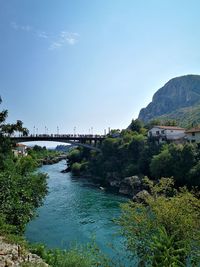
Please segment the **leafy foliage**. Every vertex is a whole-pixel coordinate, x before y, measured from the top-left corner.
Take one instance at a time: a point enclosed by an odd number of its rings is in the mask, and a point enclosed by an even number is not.
[[[122,232],[127,241],[126,243],[127,247],[132,253],[140,258],[142,266],[186,266],[186,262],[190,261],[193,266],[198,266],[200,263],[199,250],[200,252],[200,200],[185,189],[175,192],[172,186],[174,181],[162,178],[159,184],[155,186],[150,180],[149,183],[151,194],[145,197],[145,204],[130,202],[127,204],[123,204],[123,213],[119,222],[122,227]],[[174,195],[169,198],[168,194],[173,191]]]
[[[85,148],[77,148],[71,151],[68,156],[68,162],[72,172],[76,175],[82,174],[100,178],[106,185],[110,180],[115,179],[119,181],[126,177],[137,175],[150,177],[152,179],[158,179],[162,177],[174,177],[176,187],[185,185],[189,188],[196,186],[200,187],[200,155],[199,144],[169,144],[159,145],[155,143],[153,139],[147,139],[145,130],[138,121],[133,121],[134,130],[138,130],[139,132],[128,129],[121,131],[119,136],[117,137],[108,136],[104,141],[101,147],[101,153],[95,152]]]
[[[95,243],[96,242],[92,242],[85,245],[79,245],[74,246],[67,250],[52,249],[48,249],[43,245],[40,244],[32,246],[31,250],[34,254],[35,253],[45,260],[50,266],[55,267],[111,267],[124,267],[124,265],[120,263],[120,260],[116,259],[112,260],[108,257],[99,249]]]
[[[47,192],[46,174],[33,173],[35,162],[29,157],[25,158],[19,158],[16,163],[11,160],[6,165],[6,169],[0,173],[0,211],[5,217],[6,221],[8,224],[16,226],[16,230],[19,232],[23,232],[25,225],[33,218],[34,214],[34,210],[41,205],[43,198]]]
[[[59,151],[51,150],[47,149],[44,145],[44,147],[41,147],[37,145],[35,145],[35,146],[28,150],[28,154],[36,161],[39,163],[43,160],[48,159],[52,159],[60,155],[60,152]]]
[[[22,121],[18,120],[17,121],[15,124],[10,124],[6,123],[6,120],[8,116],[8,111],[6,110],[4,110],[0,112],[0,135],[5,134],[10,135],[14,133],[15,131],[20,132],[24,135],[27,135],[28,133],[28,132],[27,128],[24,128],[23,125]],[[2,100],[0,96],[0,105],[2,102]]]
[[[46,175],[34,172],[37,166],[36,161],[30,156],[17,158],[13,156],[12,149],[12,145],[8,136],[17,131],[27,135],[27,129],[23,127],[22,121],[18,121],[14,124],[6,124],[5,120],[6,120],[8,113],[5,109],[4,111],[0,112],[0,223],[5,231],[19,233],[23,233],[26,223],[34,217],[36,208],[40,206],[47,191]]]
[[[194,145],[191,144],[179,145],[170,144],[163,147],[163,148],[160,154],[154,156],[151,161],[150,167],[151,173],[153,177],[159,178],[163,176],[165,177],[169,177],[173,176],[175,180],[177,185],[183,185],[194,186],[199,184],[198,167],[198,148]]]
[[[101,153],[96,152],[90,150],[86,148],[77,148],[71,151],[68,155],[68,163],[71,168],[72,172],[81,173],[84,175],[91,175],[95,177],[100,177],[106,183],[110,178],[121,179],[128,176],[142,173],[146,175],[150,174],[149,168],[150,158],[161,149],[157,146],[154,146],[152,142],[147,142],[145,135],[140,132],[144,133],[147,131],[143,128],[138,128],[139,132],[128,130],[123,130],[118,137],[113,137],[109,135],[104,141],[101,147]],[[77,167],[79,167],[79,172],[77,172]],[[74,165],[75,163],[79,163],[79,165]]]

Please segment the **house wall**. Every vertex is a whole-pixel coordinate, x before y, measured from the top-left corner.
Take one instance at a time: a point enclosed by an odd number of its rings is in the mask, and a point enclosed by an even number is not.
[[[184,128],[183,130],[169,129],[164,129],[157,127],[153,127],[148,133],[148,137],[156,137],[158,144],[163,143],[165,143],[168,139],[171,142],[179,143],[183,143],[185,139],[184,139],[186,135]]]
[[[148,131],[148,135],[149,137],[152,136],[156,136],[160,134],[162,134],[163,129],[157,128],[159,127],[156,127],[152,128],[152,129]],[[156,133],[159,132],[159,134]]]
[[[16,155],[21,155],[26,156],[27,154],[27,147],[25,146],[19,146],[17,147],[13,150],[15,155],[18,154]]]
[[[179,139],[185,137],[185,130],[167,130],[169,129],[165,130],[165,132],[167,139],[171,140],[175,139]]]
[[[148,134],[149,138],[151,136],[158,136],[160,135],[168,137],[166,138],[169,139],[174,139],[181,138],[185,136],[185,132],[184,128],[183,130],[177,130],[163,129],[156,127],[155,127],[150,130],[149,130]]]
[[[200,142],[200,132],[194,132],[193,134],[191,133],[187,133],[186,136],[188,141],[191,142]]]

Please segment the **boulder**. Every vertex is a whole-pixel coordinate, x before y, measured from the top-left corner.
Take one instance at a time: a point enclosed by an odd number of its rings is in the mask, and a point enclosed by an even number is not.
[[[71,171],[71,168],[68,166],[67,168],[61,171],[61,173],[67,173]]]
[[[119,193],[122,194],[128,195],[132,196],[138,193],[141,189],[141,179],[137,176],[130,176],[132,177],[127,177],[122,180],[120,184]]]
[[[142,190],[140,191],[134,196],[133,197],[133,201],[140,203],[145,203],[147,198],[150,196],[149,192],[146,190]]]
[[[118,187],[118,189],[120,185],[120,181],[118,180],[112,180],[110,181],[109,182],[110,186],[113,187]]]

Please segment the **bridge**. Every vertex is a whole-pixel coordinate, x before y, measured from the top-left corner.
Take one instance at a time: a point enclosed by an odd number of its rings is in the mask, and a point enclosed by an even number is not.
[[[102,141],[107,137],[103,135],[80,135],[60,134],[49,134],[51,135],[45,134],[35,134],[37,135],[21,136],[17,136],[10,137],[12,141],[14,141],[16,143],[21,143],[33,141],[49,141],[65,143],[71,144],[73,145],[85,147],[90,149],[95,150],[100,152],[102,150],[99,148],[102,143]]]

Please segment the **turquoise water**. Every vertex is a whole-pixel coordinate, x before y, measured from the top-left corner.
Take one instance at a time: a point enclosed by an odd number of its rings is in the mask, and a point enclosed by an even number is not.
[[[44,202],[44,205],[38,209],[38,217],[29,223],[26,230],[26,237],[31,242],[41,242],[45,244],[49,247],[67,248],[75,242],[84,244],[90,242],[92,237],[95,237],[97,245],[106,253],[111,256],[115,256],[116,252],[110,248],[110,244],[114,245],[116,249],[120,251],[121,254],[125,253],[121,248],[121,244],[122,238],[116,235],[119,229],[113,222],[113,218],[117,218],[120,214],[120,203],[126,202],[128,200],[120,196],[107,193],[97,188],[93,187],[85,180],[80,178],[76,179],[72,178],[70,173],[61,173],[60,171],[66,168],[65,161],[62,161],[56,164],[43,166],[38,171],[48,173],[49,177],[48,181],[49,191]]]

